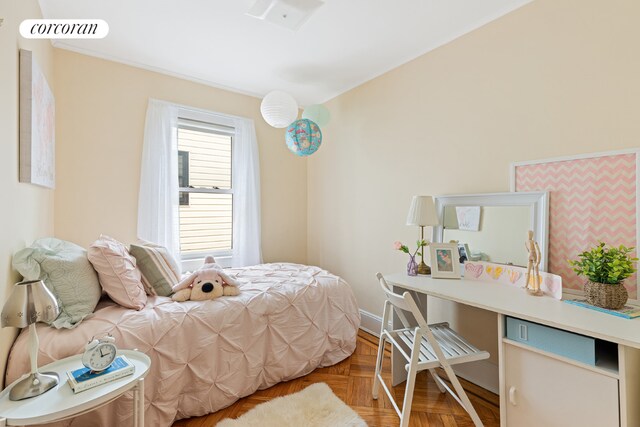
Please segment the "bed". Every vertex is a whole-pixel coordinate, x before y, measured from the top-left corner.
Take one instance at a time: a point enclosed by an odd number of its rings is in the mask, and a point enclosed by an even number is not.
[[[175,302],[166,297],[150,297],[145,308],[139,311],[124,308],[107,299],[101,301],[93,315],[72,330],[58,330],[38,323],[38,335],[40,340],[39,365],[80,353],[90,338],[110,333],[120,348],[137,349],[147,354],[152,360],[151,369],[145,381],[146,425],[170,426],[174,420],[212,413],[257,390],[304,375],[319,367],[334,365],[354,352],[360,319],[356,301],[348,284],[339,277],[317,267],[283,263],[228,270],[242,282],[240,295],[202,302]],[[132,396],[126,395],[106,406],[64,423],[73,426],[99,426],[132,425]],[[18,337],[11,351],[7,365],[6,384],[10,383],[29,370],[26,329]]]

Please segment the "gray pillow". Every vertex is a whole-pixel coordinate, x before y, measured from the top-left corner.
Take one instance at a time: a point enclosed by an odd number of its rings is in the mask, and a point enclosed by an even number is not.
[[[80,321],[93,312],[101,296],[101,289],[97,274],[87,259],[87,251],[78,245],[68,242],[53,238],[44,238],[35,241],[32,246],[19,251],[13,256],[13,267],[27,280],[43,280],[48,288],[56,297],[60,306],[61,314],[50,324],[57,328],[72,328],[78,325]]]
[[[137,266],[140,270],[142,275],[142,281],[146,289],[154,294],[162,296],[170,296],[173,292],[172,288],[180,281],[180,268],[167,249],[161,246],[150,243],[142,244],[131,244],[129,251],[132,256],[135,257]]]

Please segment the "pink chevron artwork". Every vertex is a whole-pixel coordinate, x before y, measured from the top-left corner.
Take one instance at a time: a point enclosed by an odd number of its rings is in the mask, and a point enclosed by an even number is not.
[[[548,190],[550,195],[549,212],[549,239],[548,272],[562,276],[564,288],[582,290],[584,280],[576,275],[567,263],[567,259],[575,259],[579,253],[602,241],[612,245],[637,246],[636,217],[636,153],[626,154],[606,155],[598,157],[519,165],[515,166],[515,191],[533,191]],[[629,292],[629,298],[637,299],[637,278],[635,274],[624,282]]]

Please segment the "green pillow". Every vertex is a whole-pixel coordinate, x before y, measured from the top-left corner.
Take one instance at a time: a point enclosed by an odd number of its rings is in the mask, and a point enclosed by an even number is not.
[[[72,328],[78,325],[82,320],[93,312],[101,296],[101,289],[97,274],[87,259],[87,252],[84,248],[72,243],[53,238],[44,238],[35,241],[32,246],[19,251],[13,257],[13,267],[27,280],[43,280],[48,288],[57,298],[61,312],[57,319],[50,324],[57,328]]]
[[[142,281],[144,286],[148,293],[163,296],[170,296],[173,292],[172,288],[180,281],[180,270],[178,265],[166,248],[152,244],[130,244],[129,253],[136,258],[136,264],[142,275]]]

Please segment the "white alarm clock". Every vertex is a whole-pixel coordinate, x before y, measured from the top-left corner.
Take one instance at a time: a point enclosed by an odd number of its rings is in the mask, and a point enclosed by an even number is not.
[[[101,372],[108,368],[114,361],[117,355],[117,348],[115,345],[115,338],[109,335],[99,339],[93,339],[86,345],[84,353],[82,357],[82,362],[84,366],[95,372]]]

